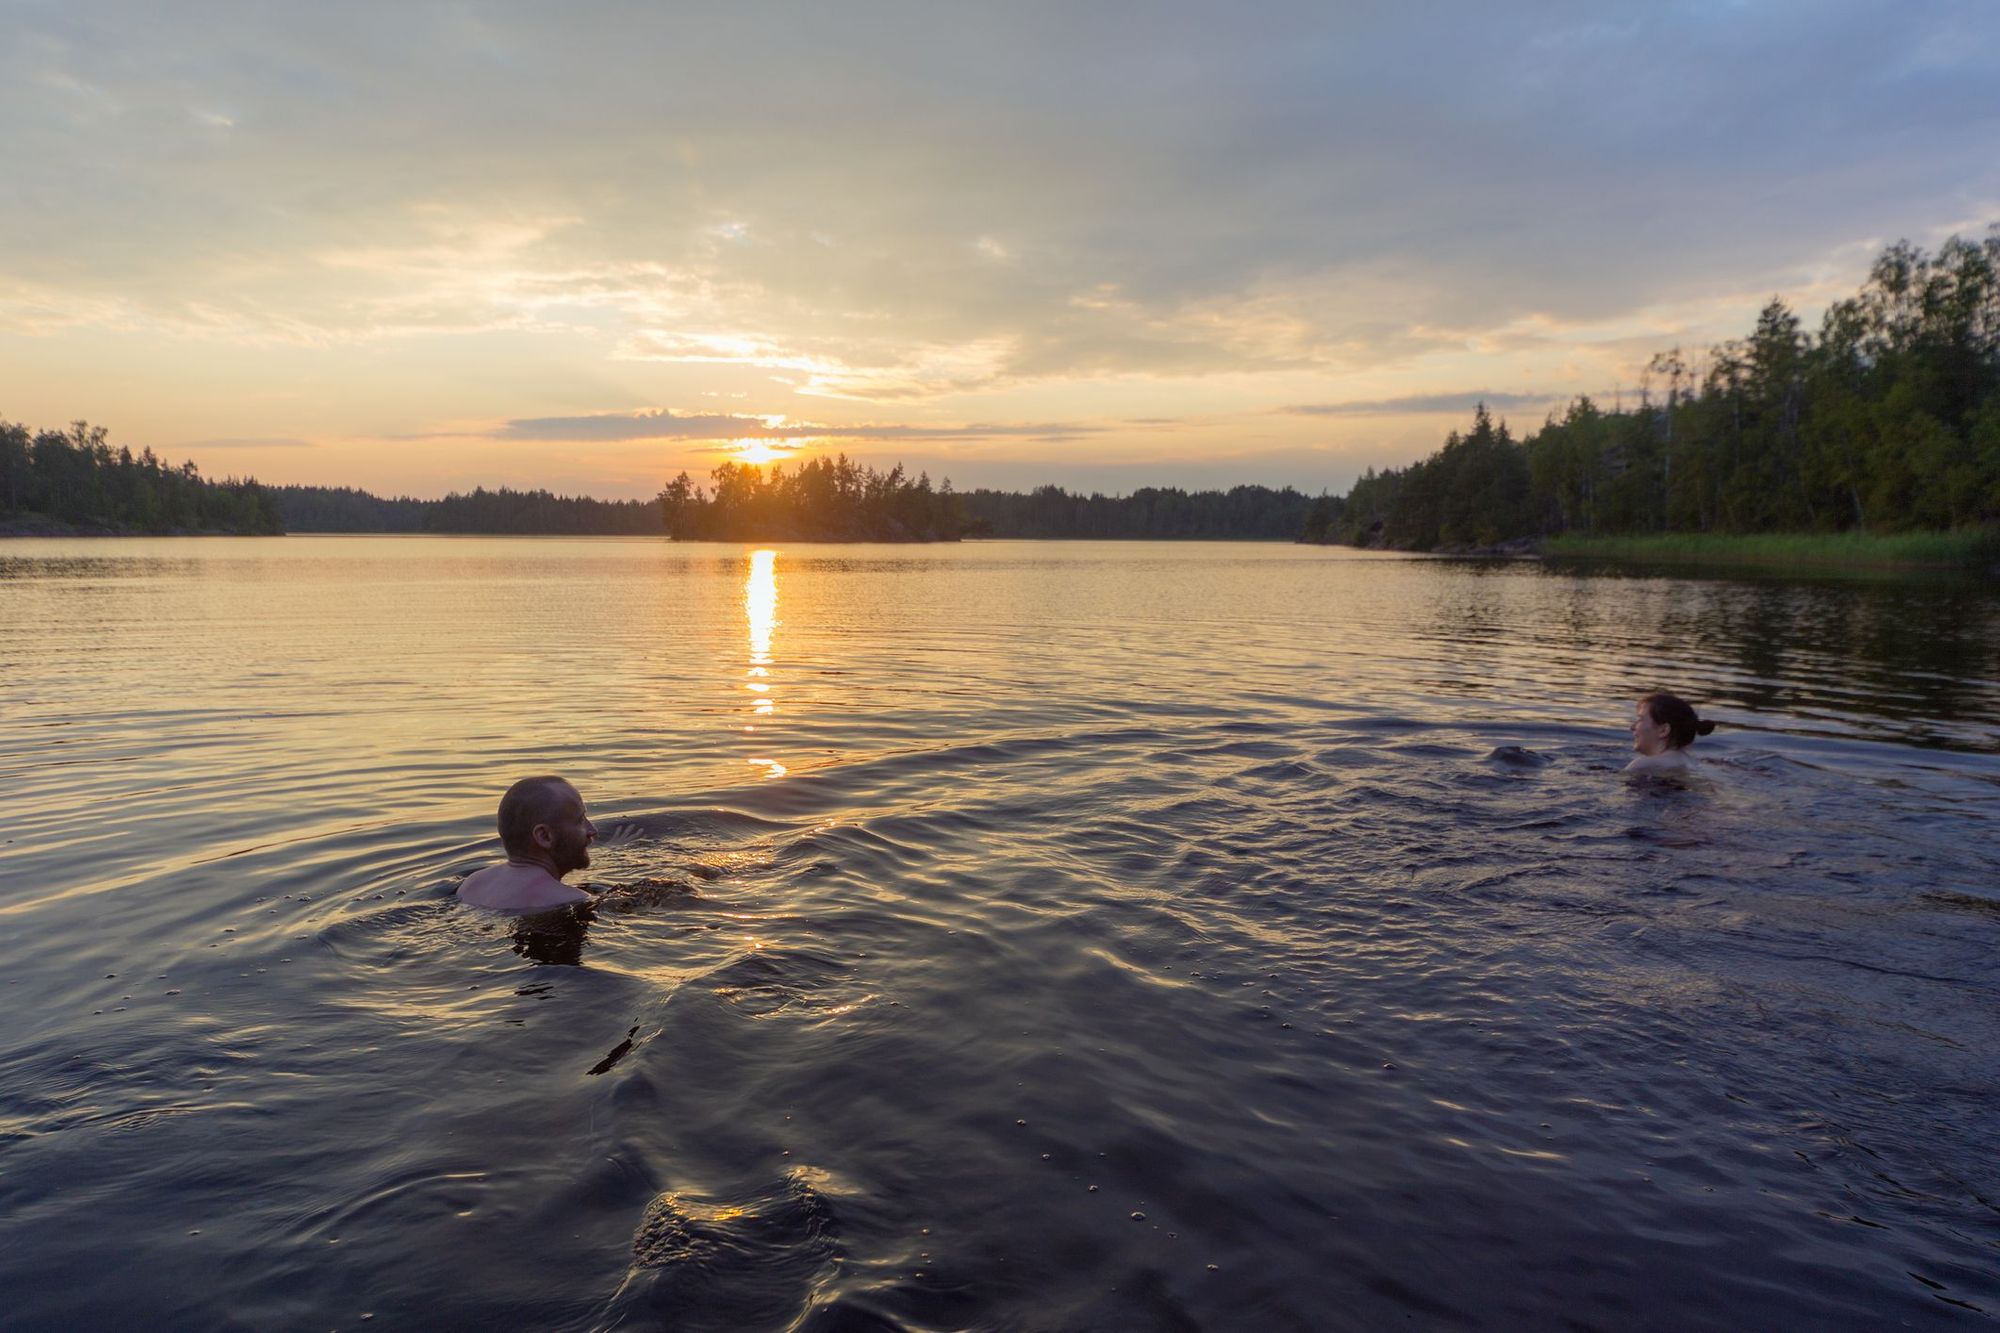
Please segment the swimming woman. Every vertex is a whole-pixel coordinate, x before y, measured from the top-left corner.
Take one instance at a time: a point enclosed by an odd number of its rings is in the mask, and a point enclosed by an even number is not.
[[[1697,736],[1711,734],[1715,723],[1699,718],[1690,704],[1670,693],[1656,692],[1639,699],[1635,706],[1635,715],[1630,728],[1636,755],[1625,771],[1648,773],[1675,773],[1688,771],[1693,765],[1686,751]]]

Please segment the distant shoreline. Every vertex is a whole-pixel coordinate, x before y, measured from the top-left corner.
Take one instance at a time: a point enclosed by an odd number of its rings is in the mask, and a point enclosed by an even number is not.
[[[1389,554],[1423,555],[1443,558],[1597,562],[1627,565],[1685,565],[1771,569],[1990,570],[2000,577],[2000,529],[1974,528],[1893,534],[1837,533],[1776,533],[1754,534],[1667,533],[1615,536],[1560,535],[1546,538],[1519,538],[1492,545],[1440,547],[1428,550],[1331,542],[1295,543]],[[32,511],[0,515],[0,539],[199,538],[246,536],[635,538],[687,545],[666,533],[497,532],[472,530],[407,532],[307,529],[274,534],[234,532],[222,529],[161,531],[69,522]],[[994,536],[981,534],[960,541],[1052,541],[1280,544],[1287,539],[1266,537],[1086,537]],[[870,538],[729,537],[703,540],[739,545],[929,545],[935,542]]]
[[[875,537],[845,538],[805,537],[728,537],[677,539],[666,533],[505,532],[482,530],[387,531],[364,529],[294,529],[279,533],[250,534],[223,530],[191,531],[154,531],[81,526],[30,514],[25,522],[0,518],[0,538],[147,538],[240,536],[446,538],[457,537],[603,539],[662,541],[671,544],[770,545],[949,545],[988,542],[1074,542],[1132,543],[1149,542],[1188,544],[1211,542],[1235,544],[1298,545],[1293,538],[1257,536],[1105,536],[1101,537],[968,535],[960,538],[919,539]]]

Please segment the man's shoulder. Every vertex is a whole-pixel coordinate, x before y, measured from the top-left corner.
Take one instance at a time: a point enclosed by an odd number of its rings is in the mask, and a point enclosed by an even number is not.
[[[461,883],[456,893],[459,899],[474,906],[517,912],[543,910],[590,901],[591,894],[565,884],[543,871],[503,864],[473,872]]]

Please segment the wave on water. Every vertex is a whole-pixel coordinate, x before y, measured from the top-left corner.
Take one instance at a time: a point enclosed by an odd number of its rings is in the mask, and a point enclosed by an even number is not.
[[[516,583],[342,575],[286,603],[271,578],[145,589],[192,626],[229,614],[240,671],[149,606],[119,632],[164,624],[146,651],[101,667],[152,711],[93,736],[85,716],[36,716],[76,743],[46,770],[17,749],[26,831],[8,834],[0,1058],[0,1277],[10,1326],[888,1328],[1833,1327],[2000,1315],[1999,985],[2000,763],[1978,733],[1999,694],[1969,671],[1987,622],[1955,600],[1946,671],[1871,629],[1851,670],[1805,614],[1760,638],[1784,593],[1585,580],[1374,559],[1345,583],[1325,552],[1099,553],[1071,568],[1036,553],[818,566],[800,556],[747,652],[740,552],[663,583],[655,548],[595,546],[577,597],[605,634],[553,657],[485,613],[544,567],[483,554]],[[607,834],[582,874],[608,895],[594,910],[525,922],[463,906],[455,885],[492,855],[493,794],[521,771],[571,772]],[[1672,668],[1735,701],[1684,781],[1628,781],[1617,718],[1638,672]],[[1827,591],[1858,625],[1895,628],[1904,609],[1866,589]],[[79,628],[32,688],[55,699],[98,641]],[[565,734],[522,737],[514,718],[552,716]],[[491,679],[463,669],[461,640],[482,644]],[[1707,599],[1716,631],[1674,599]]]

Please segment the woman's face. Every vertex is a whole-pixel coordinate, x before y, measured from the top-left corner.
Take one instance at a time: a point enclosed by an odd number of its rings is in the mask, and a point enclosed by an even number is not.
[[[1662,754],[1671,748],[1669,741],[1670,729],[1666,724],[1653,721],[1644,700],[1635,703],[1635,714],[1630,727],[1633,738],[1633,749],[1641,755],[1650,756]]]

